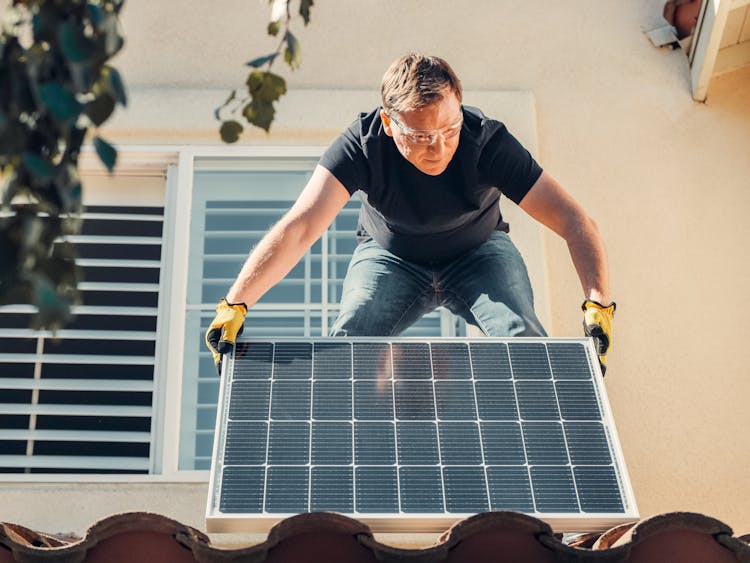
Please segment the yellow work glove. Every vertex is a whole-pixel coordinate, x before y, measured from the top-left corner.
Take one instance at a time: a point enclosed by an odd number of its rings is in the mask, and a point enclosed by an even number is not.
[[[236,342],[236,338],[242,333],[245,316],[247,312],[247,306],[243,303],[238,303],[230,304],[223,297],[216,308],[216,315],[209,327],[206,333],[205,338],[206,343],[213,356],[214,362],[220,376],[222,355],[231,352]]]
[[[584,313],[584,322],[583,320],[584,331],[586,335],[594,338],[602,373],[604,375],[606,371],[606,361],[607,353],[612,349],[612,324],[614,313],[617,305],[613,302],[606,306],[596,301],[590,300],[585,300],[582,306]]]

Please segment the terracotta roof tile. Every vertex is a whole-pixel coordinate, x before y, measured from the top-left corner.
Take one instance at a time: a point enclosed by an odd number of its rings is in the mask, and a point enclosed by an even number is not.
[[[749,536],[736,537],[726,524],[704,515],[689,513],[673,513],[657,516],[636,524],[622,525],[602,533],[567,536],[564,541],[545,523],[532,517],[512,512],[487,512],[461,521],[445,532],[433,546],[422,549],[405,549],[386,545],[376,540],[367,526],[356,520],[330,513],[304,514],[285,519],[273,528],[263,543],[238,549],[223,549],[212,544],[204,533],[161,515],[145,513],[127,513],[114,515],[93,525],[82,538],[60,538],[8,523],[0,525],[0,563],[82,563],[149,563],[240,563],[315,562],[338,563],[373,562],[447,563],[460,562],[589,562],[604,563],[647,562],[712,563],[737,562],[750,563]]]

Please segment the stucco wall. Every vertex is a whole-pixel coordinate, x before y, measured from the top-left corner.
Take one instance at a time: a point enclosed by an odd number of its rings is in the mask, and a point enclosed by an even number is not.
[[[445,56],[470,90],[526,90],[536,99],[540,162],[579,199],[599,223],[609,250],[613,290],[618,308],[607,386],[641,514],[645,516],[676,510],[703,512],[729,523],[737,533],[750,533],[750,450],[748,446],[750,377],[744,355],[750,324],[743,301],[750,284],[750,262],[745,244],[750,231],[746,218],[750,205],[750,68],[714,79],[705,105],[691,101],[686,53],[653,48],[639,27],[661,12],[661,1],[604,2],[592,0],[557,3],[540,0],[517,2],[434,0],[331,0],[314,4],[310,27],[299,32],[303,50],[303,67],[294,73],[284,71],[291,88],[377,89],[384,68],[397,56],[410,48]],[[208,13],[217,4],[193,2],[193,10],[133,0],[125,7],[124,26],[130,42],[119,64],[131,86],[231,87],[242,84],[243,62],[270,49],[271,41],[246,37],[263,29],[267,2],[226,2],[227,13]],[[545,237],[553,335],[579,335],[582,292],[562,241],[549,232]],[[23,494],[12,493],[14,501],[48,502],[49,488],[30,487]],[[194,524],[194,513],[178,502],[173,512],[160,503],[152,508]],[[223,38],[219,33],[236,26],[242,30]],[[14,519],[35,527],[35,521]]]

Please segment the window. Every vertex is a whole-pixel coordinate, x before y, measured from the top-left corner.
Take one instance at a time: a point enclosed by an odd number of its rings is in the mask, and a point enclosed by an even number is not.
[[[187,148],[172,154],[156,148],[142,152],[121,150],[119,175],[113,179],[97,177],[86,179],[87,209],[82,233],[75,238],[83,280],[80,286],[84,303],[74,308],[74,322],[56,334],[28,329],[34,308],[20,305],[0,307],[0,459],[0,473],[34,475],[43,480],[45,474],[159,474],[178,479],[206,479],[211,458],[219,380],[202,339],[217,302],[232,283],[250,249],[287,210],[303,188],[316,163],[320,149],[241,149],[238,156],[227,149],[201,149],[202,158]],[[354,196],[328,230],[284,280],[274,288],[249,312],[245,334],[262,337],[326,335],[338,312],[341,285],[356,241],[355,232],[360,203]],[[441,309],[424,318],[407,332],[412,336],[462,335],[466,329],[447,311]]]
[[[289,208],[304,186],[317,162],[317,158],[302,159],[290,157],[271,159],[260,158],[228,163],[196,161],[190,218],[188,278],[180,434],[179,470],[210,469],[219,384],[211,356],[203,342],[203,336],[213,316],[215,304],[224,295],[235,278],[250,249]],[[337,315],[342,283],[351,254],[357,244],[355,233],[360,203],[356,195],[345,207],[325,234],[282,281],[270,290],[248,313],[244,334],[261,337],[298,336],[325,336]],[[448,311],[437,311],[421,320],[407,334],[429,336],[455,334],[455,321]]]

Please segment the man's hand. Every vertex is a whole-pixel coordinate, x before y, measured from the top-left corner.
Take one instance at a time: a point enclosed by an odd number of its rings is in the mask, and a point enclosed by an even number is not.
[[[584,331],[586,335],[594,338],[603,376],[606,371],[606,357],[612,346],[612,324],[614,313],[617,305],[613,302],[606,306],[596,301],[590,300],[585,300],[582,306],[584,313],[584,322],[583,320]]]
[[[222,354],[231,352],[234,347],[237,337],[242,333],[244,320],[247,310],[245,303],[239,303],[231,304],[222,298],[216,308],[216,314],[207,331],[205,337],[206,343],[211,352],[219,374],[221,374],[221,360]]]

